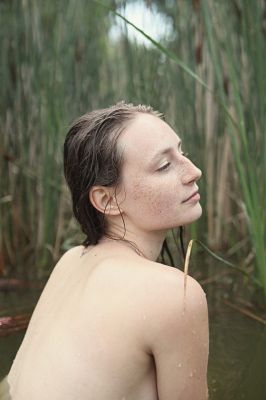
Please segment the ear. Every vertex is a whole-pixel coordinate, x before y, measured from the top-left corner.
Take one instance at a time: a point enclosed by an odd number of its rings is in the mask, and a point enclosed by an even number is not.
[[[119,215],[122,211],[118,205],[113,188],[101,186],[93,186],[90,191],[89,196],[90,201],[91,203],[97,210],[106,215]]]

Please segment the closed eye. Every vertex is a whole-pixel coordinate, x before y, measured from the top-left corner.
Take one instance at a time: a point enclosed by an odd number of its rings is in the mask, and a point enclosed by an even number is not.
[[[163,171],[168,169],[171,163],[169,162],[168,162],[165,164],[156,171]]]

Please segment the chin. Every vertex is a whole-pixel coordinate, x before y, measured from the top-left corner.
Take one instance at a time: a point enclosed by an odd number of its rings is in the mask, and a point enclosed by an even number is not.
[[[200,218],[202,214],[202,209],[200,204],[198,203],[193,209],[187,212],[187,215],[184,216],[184,219],[181,225],[188,225],[194,222]]]

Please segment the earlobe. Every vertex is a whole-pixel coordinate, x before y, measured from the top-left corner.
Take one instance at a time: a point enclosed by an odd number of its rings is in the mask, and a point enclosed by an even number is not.
[[[95,208],[102,213],[106,215],[119,215],[121,212],[115,196],[112,192],[113,191],[112,189],[108,187],[98,186],[93,186],[90,191],[89,196],[90,201],[94,208]]]

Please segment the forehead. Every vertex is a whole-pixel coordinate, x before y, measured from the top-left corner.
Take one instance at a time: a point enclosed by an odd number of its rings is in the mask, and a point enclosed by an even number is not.
[[[167,146],[176,148],[177,144],[180,140],[178,136],[169,125],[158,117],[147,114],[139,113],[127,126],[119,138],[118,143],[123,152],[124,157],[124,162],[136,161],[140,159],[147,160],[156,153],[161,151]]]

